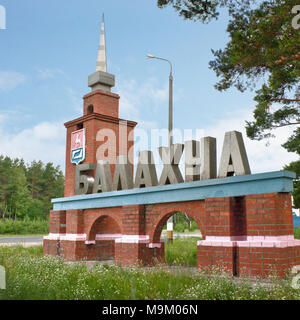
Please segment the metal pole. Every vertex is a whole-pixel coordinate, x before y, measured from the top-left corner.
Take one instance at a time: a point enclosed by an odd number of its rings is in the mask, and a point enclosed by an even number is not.
[[[147,57],[149,58],[153,58],[166,61],[168,62],[170,66],[169,83],[169,112],[168,131],[168,137],[169,149],[173,143],[173,81],[172,68],[172,64],[169,60],[148,54]],[[167,243],[173,243],[173,235],[174,221],[174,217],[173,215],[168,219],[167,224]]]
[[[172,69],[171,69],[169,77],[169,146],[170,148],[173,143],[173,106],[173,82]]]
[[[170,62],[170,64],[171,68],[169,78],[169,147],[170,149],[173,142],[173,96],[173,85],[172,66]],[[172,215],[169,219],[167,223],[168,224],[170,223],[172,227],[170,229],[169,234],[167,237],[167,243],[173,243],[174,222],[174,215]],[[168,235],[168,231],[167,229],[167,233]]]

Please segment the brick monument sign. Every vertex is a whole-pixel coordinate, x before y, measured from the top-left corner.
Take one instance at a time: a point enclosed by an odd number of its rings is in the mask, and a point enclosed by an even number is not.
[[[294,240],[291,195],[295,173],[284,171],[251,174],[242,136],[238,131],[226,132],[218,174],[216,172],[216,140],[211,137],[201,138],[201,145],[196,141],[187,141],[184,145],[174,144],[170,148],[164,147],[159,148],[164,167],[159,179],[157,178],[152,151],[141,152],[137,166],[135,179],[133,179],[133,165],[134,129],[137,123],[133,121],[126,121],[119,118],[119,95],[109,92],[115,81],[114,76],[106,72],[106,60],[104,30],[103,22],[96,73],[89,76],[89,82],[92,92],[83,97],[83,117],[64,123],[67,130],[65,184],[65,198],[53,199],[53,209],[50,213],[50,234],[44,238],[44,254],[56,256],[60,255],[67,260],[101,260],[114,259],[117,264],[124,266],[135,264],[147,265],[164,261],[164,242],[160,238],[163,227],[174,213],[184,212],[196,222],[202,234],[203,240],[197,242],[198,268],[203,269],[219,266],[232,275],[266,277],[275,272],[280,276],[289,273],[292,267],[300,264],[300,240]],[[183,150],[185,151],[186,170],[184,180],[178,166]],[[200,150],[198,155],[196,149]]]

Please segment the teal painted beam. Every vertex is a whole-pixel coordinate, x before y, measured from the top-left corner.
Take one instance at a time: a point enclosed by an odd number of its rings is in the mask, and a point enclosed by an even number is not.
[[[290,193],[293,189],[293,180],[296,176],[295,172],[283,171],[271,172],[240,176],[236,176],[218,179],[203,180],[185,183],[152,187],[148,188],[134,189],[110,192],[60,198],[52,200],[54,210],[88,209],[110,207],[116,207],[128,205],[145,204],[149,204],[198,200],[202,200],[206,198],[219,197],[233,197],[254,194],[283,192]]]

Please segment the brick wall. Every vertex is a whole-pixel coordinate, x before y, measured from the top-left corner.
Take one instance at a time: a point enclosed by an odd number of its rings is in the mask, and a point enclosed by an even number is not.
[[[51,233],[63,234],[66,233],[66,211],[50,211],[49,231]]]
[[[72,260],[88,259],[93,260],[102,260],[115,258],[116,263],[121,265],[142,264],[151,264],[155,261],[164,261],[164,243],[160,241],[162,229],[171,215],[181,211],[187,213],[198,225],[204,240],[198,244],[198,267],[202,269],[208,269],[212,267],[220,267],[230,274],[238,276],[260,276],[265,277],[274,272],[281,276],[289,272],[294,265],[300,264],[300,241],[293,240],[293,234],[291,203],[291,195],[281,193],[277,194],[262,194],[242,197],[226,198],[211,198],[204,200],[146,205],[134,205],[119,207],[82,210],[50,211],[50,228],[52,233],[64,233],[60,223],[66,222],[66,233],[86,237],[73,240],[44,240],[44,254],[57,255],[58,245],[65,259]]]
[[[225,272],[231,275],[235,275],[236,273],[235,265],[236,253],[234,246],[229,247],[215,246],[197,246],[197,262],[198,268],[204,271],[210,271],[214,267],[220,271]]]
[[[134,243],[116,243],[115,248],[115,260],[118,265],[124,266],[137,265],[135,266],[142,265],[152,265],[156,263],[162,263],[165,261],[164,256],[164,245],[162,242],[160,248],[149,248],[146,244]]]
[[[282,277],[289,272],[294,265],[300,265],[300,245],[296,246],[292,246],[283,248],[265,247],[238,247],[238,259],[239,263],[238,268],[238,275],[242,277],[251,277],[255,276],[262,277],[267,277],[270,275],[276,275]]]
[[[286,193],[265,193],[267,194],[249,195],[245,196],[246,211],[247,219],[247,234],[250,236],[258,236],[262,235],[267,236],[293,235],[292,206],[291,201],[291,195]]]
[[[84,107],[83,114],[88,116],[89,112],[88,107],[93,105],[93,112],[117,118],[119,117],[119,102],[120,96],[116,94],[109,92],[101,90],[97,90],[88,94],[83,97],[84,101]]]

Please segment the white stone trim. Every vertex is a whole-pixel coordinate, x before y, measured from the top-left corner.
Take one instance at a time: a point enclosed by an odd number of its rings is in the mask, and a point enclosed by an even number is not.
[[[208,236],[205,240],[197,241],[197,246],[218,246],[231,247],[235,246],[240,247],[276,247],[283,248],[293,246],[300,246],[300,240],[294,239],[294,235],[286,235],[282,236],[248,236],[243,238],[243,236],[239,237]]]
[[[86,239],[86,234],[61,234],[49,233],[49,235],[42,238],[45,240],[53,240],[70,241],[85,241]]]
[[[111,234],[96,234],[95,240],[87,240],[87,235],[85,234],[60,234],[50,233],[49,235],[44,237],[43,239],[45,240],[76,241],[85,241],[85,244],[95,244],[97,240],[113,240],[117,243],[143,243],[148,244],[149,249],[150,248],[160,248],[161,246],[161,242],[164,242],[164,239],[160,239],[160,243],[149,243],[149,235],[133,235]]]
[[[122,234],[96,234],[96,240],[114,240],[122,237]]]
[[[283,236],[208,236],[204,239],[206,240],[199,240],[202,241],[293,241],[294,239],[294,235],[285,235]]]
[[[149,243],[149,235],[123,235],[122,237],[115,240],[116,243]]]

